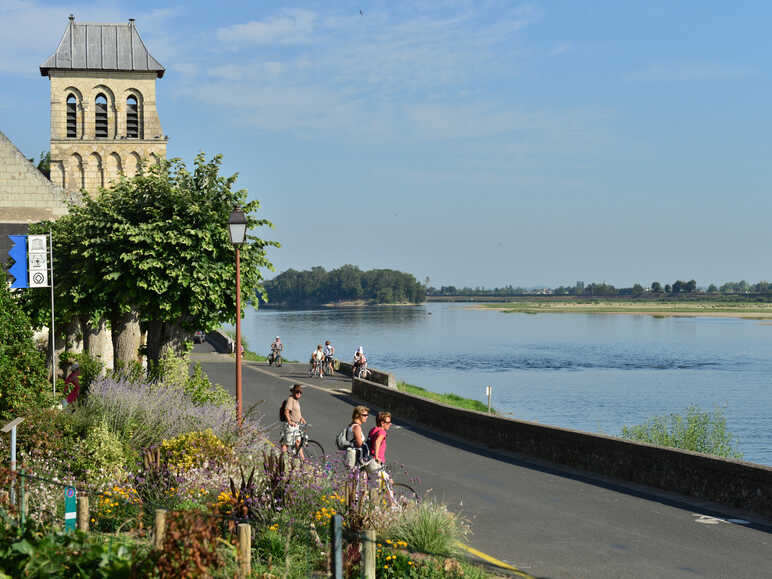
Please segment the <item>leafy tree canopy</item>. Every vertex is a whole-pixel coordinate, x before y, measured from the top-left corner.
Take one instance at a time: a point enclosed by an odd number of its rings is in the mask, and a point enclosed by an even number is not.
[[[342,301],[365,300],[381,303],[419,303],[425,301],[426,289],[410,274],[389,269],[382,269],[363,271],[352,265],[346,265],[328,272],[322,267],[318,266],[306,271],[287,270],[264,284],[270,303],[291,305],[304,304],[317,304]]]
[[[240,205],[247,216],[249,232],[272,223],[255,215],[259,207],[259,201],[248,202],[246,189],[232,190],[237,174],[227,178],[220,175],[221,155],[208,160],[202,152],[196,158],[193,173],[189,172],[181,159],[163,160],[151,167],[143,167],[135,177],[121,181],[93,198],[85,196],[82,204],[71,206],[69,214],[52,223],[39,224],[31,228],[32,232],[53,231],[55,282],[59,317],[65,321],[73,315],[85,315],[95,320],[133,309],[139,312],[143,320],[180,325],[184,330],[211,329],[235,318],[235,267],[234,250],[229,238],[227,223],[234,206]],[[266,247],[279,245],[249,233],[241,251],[242,298],[263,294],[261,268],[273,268],[266,255]],[[40,300],[34,308],[42,322],[47,314],[45,300]]]

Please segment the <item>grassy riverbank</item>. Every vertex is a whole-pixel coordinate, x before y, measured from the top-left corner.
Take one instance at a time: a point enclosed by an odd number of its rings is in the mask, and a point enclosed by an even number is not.
[[[661,316],[693,316],[732,317],[758,319],[772,319],[772,302],[755,302],[720,300],[625,300],[577,298],[567,297],[565,298],[517,299],[502,303],[479,304],[474,308],[499,310],[508,313],[587,313],[610,314],[631,314]]]
[[[400,380],[397,384],[397,389],[402,392],[437,401],[448,405],[470,410],[483,412],[487,412],[487,405],[477,400],[464,398],[455,394],[449,393],[442,394],[429,391],[421,387],[406,383]],[[492,409],[494,415],[496,411]]]

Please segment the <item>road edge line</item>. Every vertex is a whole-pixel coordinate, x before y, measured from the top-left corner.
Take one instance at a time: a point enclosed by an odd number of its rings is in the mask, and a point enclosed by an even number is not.
[[[459,542],[455,544],[460,548],[477,557],[497,567],[511,571],[522,577],[529,579],[534,579],[533,576],[515,567],[497,559],[472,547]]]

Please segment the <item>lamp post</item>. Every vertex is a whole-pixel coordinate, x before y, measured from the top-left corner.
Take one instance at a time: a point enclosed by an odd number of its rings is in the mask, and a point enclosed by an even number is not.
[[[236,387],[237,409],[237,419],[239,424],[241,424],[242,416],[242,390],[241,351],[241,299],[240,276],[240,247],[244,242],[246,233],[247,223],[246,216],[240,207],[236,206],[230,216],[228,225],[231,243],[234,244],[236,265]]]

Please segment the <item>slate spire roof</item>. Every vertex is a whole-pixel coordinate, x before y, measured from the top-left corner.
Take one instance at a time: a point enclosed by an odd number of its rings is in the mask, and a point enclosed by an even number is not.
[[[88,70],[111,71],[132,71],[155,72],[160,79],[166,70],[157,60],[150,55],[139,34],[132,18],[127,24],[115,23],[76,23],[74,17],[70,15],[68,25],[55,53],[40,66],[41,76],[47,76],[49,70]]]

